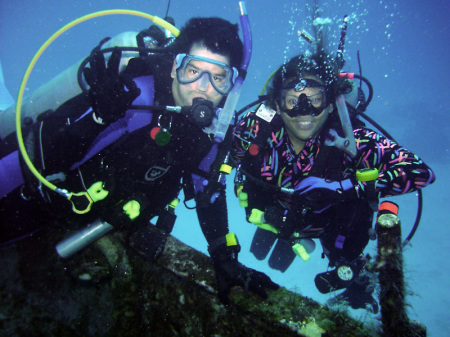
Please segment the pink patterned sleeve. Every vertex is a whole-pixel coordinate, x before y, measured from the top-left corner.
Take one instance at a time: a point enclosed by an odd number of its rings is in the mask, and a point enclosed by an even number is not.
[[[356,160],[356,168],[376,168],[380,171],[376,186],[380,197],[385,197],[403,194],[415,191],[429,185],[435,180],[435,176],[433,172],[419,157],[393,141],[371,130],[364,128],[354,130],[358,153],[354,161]]]

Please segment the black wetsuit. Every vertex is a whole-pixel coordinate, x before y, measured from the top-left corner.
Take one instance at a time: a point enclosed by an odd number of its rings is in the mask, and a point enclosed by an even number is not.
[[[160,119],[160,112],[154,112],[150,124],[125,133],[111,144],[105,147],[86,160],[85,155],[110,127],[97,124],[90,113],[80,118],[89,108],[89,100],[86,94],[82,94],[63,104],[57,111],[24,130],[24,138],[35,166],[46,177],[63,174],[66,181],[58,181],[55,185],[73,192],[85,191],[96,182],[101,181],[108,195],[105,199],[94,203],[90,212],[82,215],[73,213],[71,204],[67,199],[44,187],[39,189],[38,182],[22,162],[21,166],[25,183],[17,187],[0,200],[0,208],[2,243],[24,234],[48,223],[48,216],[68,217],[83,226],[98,218],[110,221],[112,225],[120,227],[142,223],[146,224],[177,196],[180,190],[184,187],[186,196],[192,189],[192,174],[203,175],[208,172],[198,170],[200,163],[210,151],[214,143],[201,129],[180,115],[163,113]],[[129,63],[126,71],[135,78],[141,76],[152,76],[154,87],[154,105],[174,105],[171,90],[170,70],[172,62],[166,58],[152,56],[147,59],[132,59]],[[226,209],[224,189],[213,204],[197,206],[197,211],[203,231],[208,242],[228,233],[227,218],[213,220],[214,208]],[[129,200],[138,200],[142,206],[140,216],[135,220],[131,221],[122,215],[123,204]],[[170,129],[171,139],[167,145],[159,146],[151,136],[151,130],[159,124]],[[0,159],[18,150],[15,135],[11,135],[0,142]],[[26,201],[23,197],[31,198]]]

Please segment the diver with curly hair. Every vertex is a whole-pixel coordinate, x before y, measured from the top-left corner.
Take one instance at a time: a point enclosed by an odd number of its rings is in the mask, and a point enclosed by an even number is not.
[[[344,292],[335,298],[347,301],[353,308],[366,308],[374,313],[378,312],[378,304],[372,295],[374,287],[364,267],[365,261],[362,254],[374,232],[372,221],[380,198],[413,192],[430,184],[436,179],[432,170],[417,156],[392,140],[364,126],[360,119],[350,117],[344,97],[359,88],[341,73],[342,61],[326,52],[320,40],[315,43],[316,51],[293,57],[275,72],[268,89],[265,104],[260,104],[255,112],[251,112],[239,121],[234,130],[234,156],[237,168],[236,191],[242,206],[246,207],[247,220],[257,226],[250,251],[260,260],[265,259],[273,249],[268,261],[270,267],[283,272],[290,266],[296,255],[308,261],[310,253],[315,247],[314,239],[319,239],[323,249],[322,257],[328,257],[330,270],[316,275],[315,282],[320,292],[327,293],[346,288]]]

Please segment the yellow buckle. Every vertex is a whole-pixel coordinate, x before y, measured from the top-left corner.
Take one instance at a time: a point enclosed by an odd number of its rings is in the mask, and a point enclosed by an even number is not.
[[[227,164],[222,164],[220,168],[220,172],[227,174],[230,174],[232,170],[232,166],[231,166]]]
[[[374,168],[365,168],[363,169],[357,170],[356,175],[357,180],[361,182],[365,182],[372,181],[378,179],[379,173],[378,169]]]
[[[123,208],[124,212],[128,215],[131,220],[133,220],[139,216],[140,214],[140,204],[136,200],[132,200],[128,202],[123,206]]]
[[[238,246],[239,244],[237,237],[234,232],[229,232],[231,233],[226,234],[225,239],[226,239],[226,243],[227,247],[234,246]]]

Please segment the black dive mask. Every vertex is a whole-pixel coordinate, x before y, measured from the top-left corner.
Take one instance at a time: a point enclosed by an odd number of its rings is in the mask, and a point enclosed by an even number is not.
[[[320,115],[323,111],[325,107],[322,107],[318,108],[314,107],[310,99],[309,100],[305,94],[301,94],[298,100],[296,105],[291,109],[286,109],[286,107],[283,111],[289,116],[293,118],[293,117],[300,116],[308,116],[306,115],[316,116]]]
[[[209,101],[202,98],[194,98],[192,106],[188,107],[183,107],[182,111],[189,121],[197,125],[202,128],[209,127],[212,123],[213,119],[215,116],[214,106],[212,102]]]
[[[291,82],[284,86],[281,95],[281,110],[291,117],[312,115],[310,116],[319,116],[327,105],[327,100],[326,89],[323,84],[312,79],[305,79],[301,78],[301,79]],[[304,91],[307,88],[311,88],[308,93],[311,96],[307,96],[305,93],[301,93],[297,99],[294,95],[289,95],[289,91],[292,90],[297,93]]]

